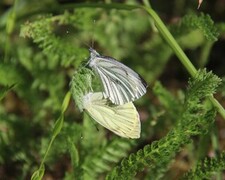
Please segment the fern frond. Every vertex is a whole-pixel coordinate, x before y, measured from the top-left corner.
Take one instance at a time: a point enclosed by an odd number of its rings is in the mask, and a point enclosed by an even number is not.
[[[178,30],[177,32],[187,32],[187,31],[199,29],[204,35],[206,39],[212,41],[216,41],[218,38],[219,34],[218,30],[215,25],[213,21],[209,15],[208,14],[200,13],[200,15],[199,16],[195,14],[191,13],[183,17]]]
[[[207,158],[197,164],[195,168],[191,170],[187,173],[186,173],[182,179],[211,179],[212,175],[216,173],[217,172],[221,171],[225,169],[225,152],[222,153],[217,156],[218,157],[212,158]]]
[[[150,168],[149,174],[149,178],[157,179],[161,177],[168,168],[171,162],[175,155],[180,149],[184,145],[190,142],[191,136],[205,133],[214,120],[216,113],[214,109],[209,110],[200,105],[200,101],[198,98],[206,97],[210,94],[214,92],[220,81],[217,77],[211,73],[206,73],[205,69],[203,71],[200,70],[194,79],[189,82],[190,85],[188,89],[186,101],[185,100],[183,111],[181,115],[177,125],[163,138],[158,141],[153,142],[151,145],[147,145],[136,153],[131,155],[123,160],[120,165],[114,168],[112,172],[108,174],[107,179],[131,179],[135,176],[137,172],[142,171],[146,167]],[[187,101],[191,105],[194,101],[196,106],[195,111],[193,111],[193,106],[186,105]],[[202,90],[203,87],[206,90]],[[194,91],[197,93],[192,93]],[[201,92],[203,94],[198,94]],[[200,86],[197,85],[200,84]]]
[[[25,37],[32,38],[35,44],[36,43],[42,49],[46,57],[48,57],[49,61],[48,63],[53,67],[55,67],[59,64],[65,67],[67,67],[72,64],[76,65],[76,66],[87,57],[87,49],[82,48],[71,45],[73,43],[68,40],[68,39],[57,36],[56,32],[57,26],[58,28],[61,26],[67,24],[62,24],[63,22],[67,22],[69,21],[64,19],[68,17],[67,13],[65,13],[65,15],[54,16],[48,15],[50,16],[41,17],[40,19],[33,22],[28,22],[22,26],[20,34],[20,36]],[[75,16],[77,15],[71,14],[71,16]]]
[[[84,67],[80,67],[77,71],[76,70],[73,76],[70,84],[72,95],[80,111],[84,110],[83,109],[83,96],[89,92],[92,91],[92,78],[93,72],[91,70]]]
[[[121,158],[125,157],[130,150],[134,145],[135,143],[136,142],[125,139],[121,139],[115,138],[110,142],[98,151],[97,154],[92,154],[86,157],[85,160],[84,164],[82,166],[84,170],[84,177],[91,179],[97,179],[99,175],[107,172],[111,171],[112,167],[121,160]]]
[[[155,95],[156,95],[159,100],[161,105],[166,109],[172,119],[176,119],[180,116],[180,112],[182,111],[181,101],[180,103],[169,91],[165,89],[159,81],[158,81],[154,84],[153,91]]]
[[[209,72],[206,71],[206,69],[202,69],[204,70],[199,70],[195,77],[190,80],[189,81],[189,85],[186,98],[189,100],[187,101],[196,101],[193,99],[200,100],[204,97],[215,93],[216,90],[221,83],[222,80],[217,76],[212,73],[211,71]]]

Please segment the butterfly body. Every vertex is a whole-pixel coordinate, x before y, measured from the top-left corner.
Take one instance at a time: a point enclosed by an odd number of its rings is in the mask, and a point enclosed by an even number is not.
[[[110,98],[111,102],[115,104],[120,105],[133,101],[139,98],[146,93],[146,90],[147,84],[140,75],[135,72],[131,69],[113,58],[112,57],[102,56],[95,50],[91,48],[89,49],[90,53],[90,58],[88,62],[89,67],[93,69],[96,74],[98,75],[101,80],[104,90],[103,94],[105,98]]]

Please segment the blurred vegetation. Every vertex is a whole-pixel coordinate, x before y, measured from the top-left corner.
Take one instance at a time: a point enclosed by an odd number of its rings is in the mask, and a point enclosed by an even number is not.
[[[217,179],[225,179],[225,159],[225,121],[206,98],[214,93],[217,100],[224,106],[225,90],[225,42],[225,2],[217,0],[213,1],[204,0],[199,9],[197,0],[150,1],[151,7],[155,10],[186,54],[197,69],[205,69],[199,70],[195,77],[190,78],[187,70],[179,61],[174,52],[157,29],[152,18],[141,8],[132,9],[125,5],[141,5],[148,6],[148,1],[137,1],[133,0],[121,1],[79,1],[83,4],[74,1],[52,0],[33,1],[25,0],[1,0],[0,5],[0,132],[0,179],[30,179],[33,173],[33,177],[38,177],[37,173],[43,173],[43,179],[130,179],[134,178],[139,179],[205,179],[213,177]],[[87,114],[80,113],[79,109],[69,95],[70,87],[69,85],[73,75],[80,65],[87,62],[89,55],[87,46],[92,46],[101,54],[111,56],[121,61],[142,75],[149,85],[147,94],[135,103],[141,117],[142,129],[141,138],[136,140],[126,139],[118,137],[94,122]]]

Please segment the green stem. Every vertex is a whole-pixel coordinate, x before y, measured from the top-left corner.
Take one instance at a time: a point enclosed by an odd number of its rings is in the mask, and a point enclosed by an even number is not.
[[[154,22],[154,20],[150,17],[149,19],[153,32],[158,32],[158,30],[155,25]],[[143,0],[143,4],[144,3],[146,7],[152,8],[150,3],[149,0]]]
[[[212,145],[214,152],[216,155],[217,158],[219,155],[219,142],[217,129],[214,123],[212,134],[211,132],[211,137]],[[222,175],[221,171],[218,171],[215,175],[216,179],[218,180],[222,180]]]
[[[50,149],[52,145],[52,144],[57,136],[60,132],[62,128],[64,119],[64,114],[69,104],[70,99],[71,97],[71,93],[69,92],[68,91],[64,98],[61,109],[61,114],[59,118],[56,122],[54,126],[53,133],[51,140],[46,151],[43,159],[41,163],[41,167],[43,165],[45,161]]]
[[[156,27],[157,27],[159,31],[170,46],[181,62],[187,70],[192,77],[194,77],[197,72],[197,70],[193,65],[189,59],[178,44],[167,28],[153,9],[146,7],[143,6],[142,8],[154,19]],[[225,119],[225,111],[221,104],[211,95],[209,98],[209,99],[213,105],[218,111],[223,118]]]
[[[159,31],[170,46],[173,50],[181,62],[185,67],[192,77],[194,77],[197,72],[196,68],[195,68],[186,55],[178,44],[174,38],[168,30],[167,28],[156,13],[153,9],[145,7],[142,7],[151,15],[155,22],[155,24]]]
[[[4,53],[5,53],[4,57],[4,61],[5,63],[8,59],[9,60],[10,44],[10,37],[13,31],[15,26],[16,16],[16,9],[18,0],[15,0],[13,7],[10,12],[7,19],[6,30],[5,46]]]
[[[43,178],[42,177],[43,174],[40,175],[39,171],[40,172],[45,173],[43,172],[42,171],[43,167],[50,150],[55,139],[60,132],[62,128],[64,121],[64,114],[69,104],[70,99],[71,97],[71,93],[69,92],[68,91],[64,98],[61,109],[61,114],[57,121],[56,122],[54,126],[52,138],[51,137],[50,143],[49,143],[45,153],[38,170],[37,173],[38,171],[38,177],[34,176],[34,174],[36,175],[35,173],[33,174],[34,178],[31,178],[36,180],[37,177],[38,180]]]
[[[223,107],[213,96],[212,94],[209,98],[209,99],[213,105],[218,111],[221,116],[225,119],[225,111]]]
[[[201,50],[201,53],[199,59],[199,64],[198,62],[199,67],[204,67],[206,64],[208,60],[208,58],[210,54],[212,48],[214,44],[214,42],[208,42],[205,44],[204,45]]]
[[[49,143],[46,151],[40,165],[40,168],[43,166],[46,160],[48,154],[54,141],[56,137],[57,136],[53,136],[50,141],[50,143]]]

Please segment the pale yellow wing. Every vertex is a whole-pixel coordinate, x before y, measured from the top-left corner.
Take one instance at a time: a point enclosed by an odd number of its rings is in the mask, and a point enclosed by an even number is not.
[[[132,102],[121,105],[110,105],[108,104],[108,100],[103,98],[103,94],[100,92],[96,93],[91,93],[87,94],[84,98],[84,108],[89,115],[96,121],[103,126],[116,134],[123,137],[130,138],[139,138],[140,136],[141,126],[138,112]]]

